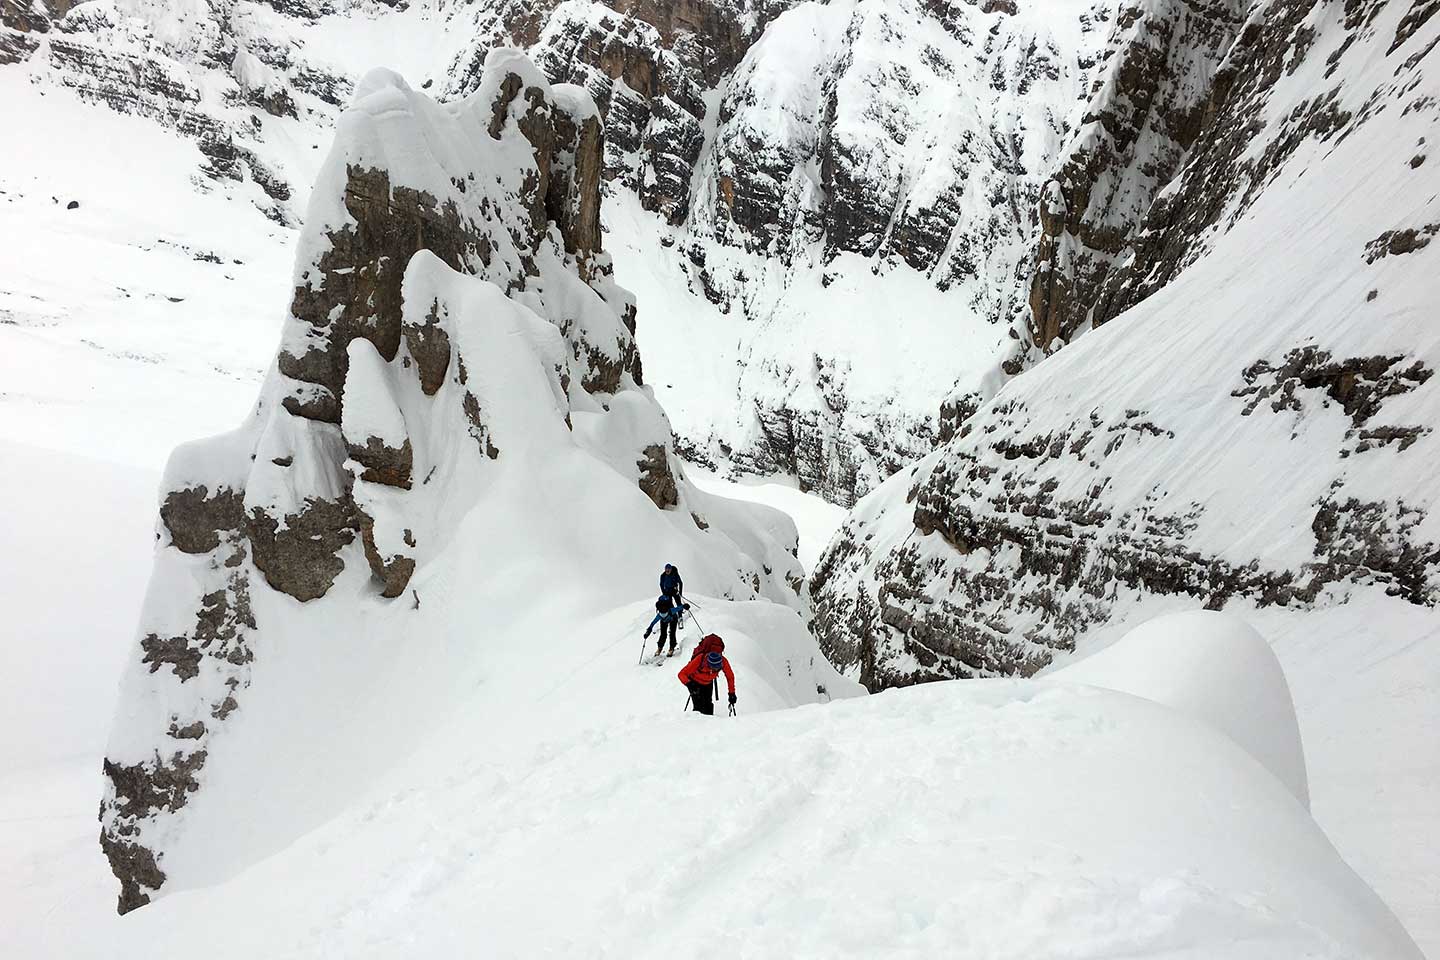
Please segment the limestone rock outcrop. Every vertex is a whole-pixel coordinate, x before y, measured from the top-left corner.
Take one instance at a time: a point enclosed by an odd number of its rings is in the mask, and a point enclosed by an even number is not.
[[[1194,125],[1187,151],[1182,137],[1148,137],[1175,175],[1163,183],[1124,246],[1071,275],[1093,303],[1081,326],[1094,327],[955,421],[942,448],[896,477],[849,519],[814,574],[815,629],[829,656],[874,689],[945,678],[1033,674],[1095,629],[1179,604],[1300,611],[1389,597],[1427,611],[1440,602],[1440,537],[1434,525],[1437,392],[1435,343],[1423,329],[1433,305],[1433,247],[1390,238],[1423,235],[1436,216],[1437,174],[1411,162],[1439,115],[1433,51],[1440,49],[1440,17],[1419,16],[1406,4],[1299,0],[1256,8],[1234,33],[1198,111],[1180,110]],[[1063,339],[1081,330],[1061,310],[1048,332]],[[1228,15],[1210,23],[1229,32]]]
[[[248,422],[234,433],[181,447],[167,469],[152,603],[145,610],[128,720],[107,753],[108,791],[102,807],[102,845],[121,884],[120,912],[143,905],[167,881],[166,851],[217,756],[216,739],[235,710],[244,711],[260,639],[308,605],[325,602],[344,578],[342,605],[367,596],[419,606],[412,578],[456,537],[459,519],[504,459],[508,440],[528,442],[523,429],[495,421],[495,395],[505,384],[476,378],[484,342],[472,326],[498,311],[515,311],[541,325],[548,408],[524,413],[570,425],[573,411],[593,418],[614,404],[646,414],[600,453],[647,468],[630,481],[659,507],[676,507],[685,495],[664,415],[640,389],[634,299],[615,283],[598,228],[603,137],[595,104],[578,88],[551,85],[518,51],[492,50],[478,90],[455,105],[440,105],[384,70],[368,75],[339,123],[337,141],[313,191],[297,256],[297,284],[274,365]],[[788,564],[767,589],[788,595]],[[447,145],[431,154],[412,149],[421,141]]]

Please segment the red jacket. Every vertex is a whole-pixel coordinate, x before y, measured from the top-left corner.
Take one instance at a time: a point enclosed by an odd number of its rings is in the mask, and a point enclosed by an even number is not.
[[[735,684],[734,675],[727,658],[722,657],[721,671],[712,670],[706,662],[707,654],[698,654],[688,664],[679,671],[678,676],[681,682],[687,684],[693,682],[707,687],[723,671],[727,681],[729,693],[735,694]]]

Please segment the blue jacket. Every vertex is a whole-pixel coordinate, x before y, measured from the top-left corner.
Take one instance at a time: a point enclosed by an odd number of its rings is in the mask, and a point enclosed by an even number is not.
[[[660,589],[662,594],[677,597],[683,595],[683,581],[677,571],[673,573],[662,573],[659,580]]]
[[[667,612],[661,613],[657,613],[646,629],[647,635],[657,623],[666,622],[679,619],[683,613],[683,607],[677,606]]]

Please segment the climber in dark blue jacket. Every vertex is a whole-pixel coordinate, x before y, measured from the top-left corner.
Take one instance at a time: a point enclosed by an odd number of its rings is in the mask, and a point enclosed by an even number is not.
[[[649,637],[657,623],[660,625],[660,635],[655,653],[657,657],[661,655],[668,633],[669,645],[668,655],[673,655],[676,651],[676,629],[681,617],[683,617],[685,608],[683,604],[671,599],[668,595],[662,594],[657,600],[655,606],[657,613],[644,633],[645,639]]]
[[[659,580],[661,594],[670,597],[675,604],[683,604],[683,582],[676,567],[672,564],[666,564]]]

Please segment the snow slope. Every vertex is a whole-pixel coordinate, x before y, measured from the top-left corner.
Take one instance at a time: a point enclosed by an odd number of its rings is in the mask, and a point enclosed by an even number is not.
[[[1264,637],[1282,666],[1295,705],[1310,787],[1312,812],[1344,857],[1395,911],[1428,956],[1440,945],[1440,855],[1431,799],[1440,776],[1440,700],[1433,695],[1440,683],[1440,658],[1434,655],[1438,627],[1432,612],[1376,592],[1360,601],[1298,613],[1273,607],[1259,608],[1243,601],[1228,606],[1226,615],[1241,618]],[[1061,662],[1041,675],[1062,678],[1084,666],[1130,630],[1137,620],[1120,620],[1088,633],[1071,663]],[[1159,598],[1142,609],[1152,612],[1173,610],[1183,617],[1211,617],[1183,598]],[[1163,624],[1173,617],[1162,615],[1141,625]],[[1228,669],[1222,664],[1208,664],[1207,674]]]
[[[227,884],[173,895],[116,926],[116,948],[179,957],[205,944],[213,956],[430,956],[477,952],[489,956],[863,956],[1268,958],[1279,957],[1419,957],[1385,907],[1341,864],[1289,791],[1225,737],[1177,713],[1119,693],[1012,681],[940,685],[840,704],[753,715],[743,706],[739,720],[707,720],[654,705],[679,685],[609,659],[588,679],[560,688],[561,703],[492,739],[487,698],[431,731],[424,748],[380,787],[327,824]],[[625,669],[638,678],[613,691],[602,685]],[[644,685],[647,707],[626,720],[612,713],[634,707]],[[235,922],[237,915],[266,917],[264,924]],[[579,690],[594,707],[575,710]]]
[[[489,956],[650,956],[899,955],[1256,958],[1280,956],[1418,958],[1381,903],[1347,870],[1283,783],[1220,733],[1183,714],[1125,695],[1072,684],[996,681],[935,685],[853,701],[775,711],[798,698],[810,642],[796,614],[768,602],[729,603],[699,596],[701,623],[727,637],[741,696],[737,721],[685,715],[674,659],[659,668],[635,665],[636,632],[651,612],[643,600],[578,621],[542,608],[488,636],[468,695],[395,764],[376,762],[387,742],[370,739],[339,759],[369,779],[290,844],[227,880],[167,895],[145,909],[117,918],[92,830],[94,771],[25,769],[0,781],[12,842],[0,876],[15,907],[0,924],[0,942],[10,957],[271,956],[417,957],[477,951]],[[284,797],[291,815],[306,816],[313,798],[288,780],[296,756],[322,764],[333,747],[306,716],[279,717],[251,699],[249,721],[268,715],[283,734],[234,800],[225,827],[253,839],[270,828],[249,821],[268,794]],[[437,687],[415,685],[414,642],[404,644],[370,687],[332,690],[315,713],[360,735],[366,713],[424,712]],[[334,672],[325,644],[289,648],[287,666]],[[1114,686],[1138,667],[1116,658],[1117,675],[1087,677]],[[216,831],[216,856],[231,842]]]
[[[0,923],[0,955],[33,958],[75,955],[50,937],[56,929],[81,938],[89,955],[98,955],[105,925],[114,919],[114,882],[95,843],[95,801],[104,789],[100,764],[114,711],[120,673],[130,653],[130,630],[139,613],[153,550],[158,473],[66,452],[7,442],[0,479],[0,544],[0,605],[7,623],[0,642],[0,858],[0,896],[7,905]],[[5,427],[30,426],[8,411],[0,420]]]
[[[92,766],[105,739],[116,694],[116,680],[127,653],[126,630],[116,630],[114,624],[137,619],[153,542],[156,474],[72,454],[6,443],[5,470],[0,475],[0,539],[8,546],[0,555],[0,607],[6,611],[5,641],[0,646],[0,675],[5,676],[5,691],[0,700],[0,767],[11,771],[80,758]]]
[[[814,574],[817,629],[828,655],[872,688],[956,676],[1028,673],[1164,612],[1202,608],[1263,612],[1257,624],[1271,642],[1292,638],[1279,654],[1293,682],[1302,728],[1325,730],[1336,750],[1322,765],[1355,780],[1312,785],[1321,823],[1378,825],[1336,831],[1360,839],[1351,856],[1374,862],[1396,897],[1418,905],[1411,923],[1434,930],[1436,901],[1410,893],[1434,889],[1440,830],[1412,819],[1437,788],[1434,713],[1418,706],[1412,679],[1437,677],[1436,629],[1437,437],[1439,342],[1431,308],[1438,248],[1426,240],[1439,216],[1440,170],[1428,156],[1436,121],[1436,18],[1409,18],[1406,4],[1269,4],[1256,7],[1227,64],[1229,97],[1218,99],[1180,173],[1150,214],[1117,282],[1142,301],[1008,383],[946,446],[893,479],[854,510]],[[1356,667],[1399,656],[1358,683],[1376,697],[1366,705],[1344,693]],[[1333,711],[1336,700],[1369,736],[1348,733]],[[1340,744],[1365,761],[1342,759]]]
[[[795,485],[786,483],[781,479],[766,481],[751,477],[727,480],[697,468],[689,468],[686,473],[697,487],[707,492],[735,499],[765,504],[784,512],[796,524],[798,536],[797,558],[806,571],[812,570],[821,553],[844,520],[845,511],[813,494],[802,493]]]

